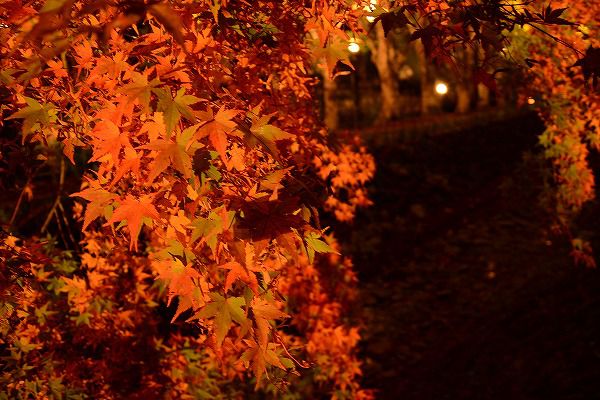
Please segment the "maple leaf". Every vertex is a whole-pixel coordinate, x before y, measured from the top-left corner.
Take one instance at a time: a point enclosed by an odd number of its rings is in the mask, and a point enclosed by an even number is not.
[[[180,44],[185,51],[183,31],[183,25],[180,18],[168,4],[164,3],[151,4],[146,10],[157,19],[173,37],[178,44]]]
[[[292,139],[294,136],[273,125],[268,123],[272,116],[273,115],[266,115],[253,121],[249,134],[246,134],[245,139],[247,144],[252,147],[259,143],[272,155],[274,159],[279,160],[279,153],[276,142],[281,140]]]
[[[126,173],[130,171],[137,176],[139,172],[140,160],[138,153],[131,147],[126,147],[124,151],[125,158],[124,159],[115,172],[115,174],[109,188],[112,188]]]
[[[150,172],[147,179],[149,183],[153,182],[159,174],[163,172],[167,167],[171,165],[187,179],[192,176],[192,160],[186,149],[188,143],[196,131],[197,125],[195,125],[186,129],[176,137],[176,141],[159,139],[155,140],[149,144],[139,148],[158,152],[150,168]]]
[[[260,184],[260,190],[270,190],[273,192],[269,200],[272,201],[277,200],[277,194],[278,190],[285,187],[281,183],[283,179],[289,172],[292,168],[288,168],[280,169],[266,175],[261,179]]]
[[[205,49],[206,47],[214,44],[214,40],[211,33],[212,27],[208,27],[200,32],[193,30],[192,31],[195,41],[186,41],[186,47],[190,53],[198,53]]]
[[[211,108],[208,110],[207,117],[208,121],[198,129],[195,138],[199,139],[208,136],[211,143],[227,166],[228,162],[226,154],[227,146],[227,135],[232,133],[235,129],[237,125],[232,119],[241,112],[240,111],[231,109],[226,111],[223,105],[219,110],[215,116]]]
[[[389,32],[395,29],[400,29],[404,28],[408,25],[414,26],[408,19],[405,14],[405,12],[408,8],[407,6],[403,6],[399,8],[388,12],[383,12],[377,16],[373,22],[373,27],[377,22],[381,21],[385,36],[388,36]]]
[[[116,195],[106,190],[99,187],[92,187],[76,193],[71,194],[71,197],[81,197],[89,202],[86,206],[84,217],[83,230],[87,228],[89,224],[99,217],[106,215],[107,207],[116,197]]]
[[[87,68],[92,65],[94,56],[92,47],[90,41],[83,41],[73,46],[74,53],[74,57],[76,61],[77,65],[77,69],[81,70],[83,68]]]
[[[244,327],[247,323],[246,314],[242,308],[246,300],[242,297],[232,297],[226,298],[217,293],[211,293],[211,297],[213,301],[209,303],[197,313],[192,319],[210,318],[214,318],[214,326],[217,343],[220,346],[231,327],[232,320]]]
[[[252,309],[256,318],[262,318],[268,320],[272,320],[286,318],[290,316],[283,312],[276,307],[276,305],[265,300],[258,298],[254,298],[252,305]]]
[[[309,43],[312,47],[313,58],[318,62],[320,67],[324,69],[325,74],[333,78],[335,75],[334,71],[339,62],[348,66],[349,68],[354,69],[354,67],[349,58],[349,54],[347,48],[347,41],[339,37],[335,36],[329,38],[325,45],[320,45],[316,39]]]
[[[130,234],[130,249],[138,250],[137,244],[137,240],[143,223],[150,224],[143,219],[147,218],[155,220],[160,218],[158,212],[152,203],[150,196],[145,196],[138,199],[130,195],[128,195],[125,200],[121,202],[114,212],[107,224],[111,224],[115,222],[126,221]]]
[[[211,249],[214,253],[216,252],[217,240],[217,234],[222,233],[222,222],[220,217],[215,212],[211,212],[208,218],[198,218],[192,222],[193,232],[192,230],[191,243],[195,242],[200,237]]]
[[[600,77],[600,48],[595,48],[591,45],[587,50],[585,56],[577,61],[573,66],[574,67],[578,66],[582,68],[582,72],[586,83],[592,78],[592,87],[595,88],[598,84],[598,80]]]
[[[231,287],[234,282],[239,279],[246,283],[255,294],[258,294],[258,282],[255,274],[247,269],[239,263],[234,261],[232,261],[220,266],[220,268],[226,269],[229,271],[226,278],[224,289],[226,293]]]
[[[340,254],[332,248],[324,241],[320,239],[320,235],[314,232],[310,232],[305,235],[304,239],[305,239],[307,253],[309,258],[309,262],[313,263],[315,253],[329,253]]]
[[[206,243],[211,249],[214,254],[217,252],[217,235],[231,228],[235,219],[236,213],[235,211],[226,211],[225,208],[212,210],[206,218],[200,217],[194,220],[191,225],[193,228],[191,239],[192,243],[201,238],[201,243]]]
[[[271,342],[266,348],[262,348],[256,341],[250,339],[244,341],[249,348],[242,354],[241,359],[246,365],[251,364],[253,371],[256,376],[256,388],[258,388],[260,384],[261,378],[265,372],[267,364],[284,370],[286,369],[276,352],[274,351],[276,344]]]
[[[257,297],[252,300],[251,308],[253,312],[255,324],[256,322],[258,343],[263,349],[267,349],[268,337],[271,328],[270,321],[289,317],[289,315],[281,311],[272,303]]]
[[[257,201],[247,202],[242,206],[243,216],[238,226],[236,226],[236,233],[240,234],[244,234],[254,240],[272,239],[281,234],[290,232],[295,228],[300,228],[306,223],[297,212],[298,208],[297,199],[293,198],[285,198],[272,201]]]
[[[574,23],[559,17],[568,9],[566,8],[552,9],[550,3],[542,13],[536,13],[546,24],[559,25],[578,25]]]
[[[132,81],[120,88],[119,92],[124,94],[133,100],[137,100],[142,107],[145,113],[148,113],[150,109],[149,106],[152,90],[161,83],[159,79],[155,79],[148,83],[147,75],[136,72],[132,72]]]
[[[166,138],[166,126],[164,121],[163,112],[155,112],[150,119],[145,120],[140,130],[140,134],[147,134],[149,141],[152,142],[162,137]]]
[[[110,154],[114,163],[117,164],[119,161],[119,155],[123,146],[131,147],[129,140],[128,135],[121,135],[121,132],[118,126],[113,122],[109,120],[100,120],[89,134],[92,136],[92,144],[94,148],[93,155],[89,162],[93,162],[97,161],[105,155]]]
[[[25,134],[35,131],[44,126],[48,125],[56,120],[56,107],[51,103],[42,104],[30,97],[24,97],[27,106],[23,108],[6,118],[7,120],[14,119],[23,119],[22,132]]]
[[[190,107],[190,105],[195,104],[203,100],[192,95],[185,95],[185,88],[182,88],[177,91],[176,95],[173,99],[169,90],[160,88],[156,88],[152,90],[159,97],[158,106],[158,111],[164,112],[163,113],[164,120],[168,133],[172,132],[174,128],[179,122],[181,116],[192,122],[197,121],[193,111]]]
[[[159,274],[158,278],[164,281],[168,284],[169,291],[168,296],[168,306],[176,296],[178,299],[178,306],[171,322],[175,321],[178,316],[189,309],[197,309],[205,304],[203,300],[200,286],[196,283],[201,279],[200,275],[193,267],[184,265],[179,258],[169,260],[163,263],[156,264],[155,268]]]

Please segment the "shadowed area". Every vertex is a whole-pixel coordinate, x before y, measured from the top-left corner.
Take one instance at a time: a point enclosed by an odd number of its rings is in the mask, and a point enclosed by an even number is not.
[[[599,271],[573,265],[566,237],[550,233],[551,215],[541,195],[549,177],[549,170],[536,145],[536,137],[544,128],[534,115],[528,115],[438,135],[405,135],[400,128],[397,133],[370,133],[371,148],[377,159],[378,170],[372,187],[375,206],[363,212],[343,236],[360,274],[363,304],[365,375],[366,386],[378,388],[377,398],[386,399],[472,399],[523,399],[534,398],[587,399],[596,397],[600,389],[600,278]],[[586,210],[583,226],[597,219],[596,210]]]

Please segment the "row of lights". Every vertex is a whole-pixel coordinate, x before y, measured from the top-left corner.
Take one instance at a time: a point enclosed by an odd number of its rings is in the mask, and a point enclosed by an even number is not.
[[[444,95],[448,93],[449,89],[447,84],[445,82],[439,81],[435,84],[434,88],[436,93],[440,95]],[[352,40],[348,43],[348,47],[347,47],[349,52],[355,54],[359,52],[360,50],[360,46],[356,41]]]
[[[440,82],[442,81],[436,83],[434,88],[436,93],[443,96],[447,94],[449,90],[448,85],[444,82]],[[347,48],[350,53],[355,54],[360,52],[361,48],[359,44],[355,39],[351,39],[348,44]],[[378,2],[377,0],[370,0],[369,5],[365,6],[363,10],[370,13],[374,12]],[[375,16],[369,14],[366,18],[369,23],[373,23],[375,20]],[[531,105],[535,104],[535,99],[531,97],[527,99],[527,104]],[[501,49],[505,52],[508,50],[505,48]]]
[[[448,85],[444,82],[439,81],[435,85],[434,89],[437,94],[442,96],[447,94],[449,90]],[[347,48],[350,53],[355,54],[360,52],[361,48],[359,44],[355,39],[351,39],[348,44]],[[377,0],[370,0],[369,5],[365,6],[363,10],[370,13],[374,12],[378,2]],[[375,16],[369,14],[366,18],[369,23],[373,23],[375,20]],[[531,105],[535,104],[535,99],[532,97],[528,97],[527,102],[530,106]],[[505,52],[508,50],[505,48],[501,49]]]

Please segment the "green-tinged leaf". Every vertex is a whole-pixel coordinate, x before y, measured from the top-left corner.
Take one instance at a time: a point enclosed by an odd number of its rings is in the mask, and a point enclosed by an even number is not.
[[[6,118],[7,120],[12,119],[23,119],[23,126],[22,128],[23,134],[27,134],[40,128],[48,125],[56,120],[56,109],[54,105],[50,103],[42,104],[33,98],[25,97],[25,99],[27,106],[23,108]]]
[[[308,253],[309,260],[312,264],[315,252],[320,253],[329,253],[340,254],[329,246],[325,241],[321,240],[319,235],[313,232],[309,232],[305,237],[306,248]]]
[[[158,107],[158,111],[163,112],[164,121],[167,128],[168,133],[172,132],[175,127],[179,122],[181,117],[182,116],[192,122],[196,122],[196,118],[190,106],[203,100],[191,95],[185,95],[185,88],[178,89],[176,96],[172,99],[170,91],[160,88],[151,90],[159,97]]]
[[[41,8],[40,13],[48,13],[60,10],[68,1],[69,0],[48,0],[43,4],[45,5]]]
[[[244,326],[247,322],[246,314],[242,307],[245,303],[244,297],[234,297],[226,298],[217,293],[212,293],[211,297],[213,301],[200,310],[194,317],[194,319],[203,318],[214,318],[214,326],[217,343],[220,346],[230,329],[232,321]]]
[[[158,153],[154,159],[150,167],[150,172],[148,176],[148,182],[152,183],[160,173],[162,173],[169,165],[178,171],[187,179],[193,175],[192,170],[192,161],[190,156],[186,150],[186,140],[180,138],[184,135],[186,131],[182,134],[178,135],[177,141],[159,139],[139,148],[155,151]]]
[[[133,72],[131,82],[123,86],[119,91],[133,99],[137,100],[143,108],[144,112],[149,113],[149,102],[150,104],[152,90],[161,83],[159,79],[155,79],[149,82],[146,75],[135,72]]]
[[[264,116],[254,121],[250,130],[250,134],[246,134],[245,141],[249,146],[254,147],[258,144],[262,145],[273,157],[274,159],[279,160],[279,153],[276,142],[281,140],[292,139],[294,136],[273,125],[267,123],[271,116],[268,116]]]

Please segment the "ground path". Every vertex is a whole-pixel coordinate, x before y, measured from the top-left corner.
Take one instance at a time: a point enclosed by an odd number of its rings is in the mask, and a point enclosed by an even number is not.
[[[587,270],[573,265],[565,238],[549,233],[550,217],[539,203],[547,169],[536,147],[536,135],[543,129],[536,117],[518,116],[441,135],[371,137],[371,147],[377,159],[378,171],[373,186],[374,207],[358,216],[353,226],[336,230],[353,256],[361,278],[362,309],[358,314],[366,329],[363,350],[366,385],[377,388],[381,399],[587,399],[600,398],[600,270]]]

